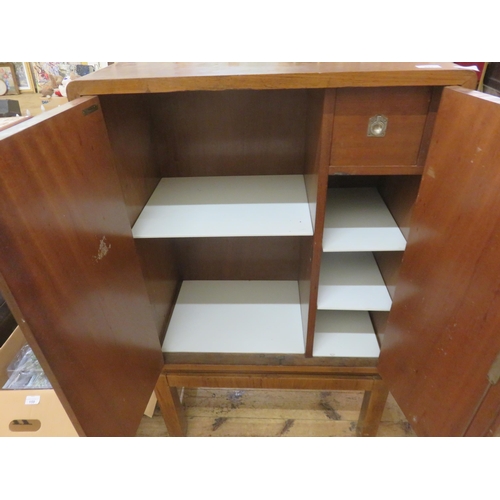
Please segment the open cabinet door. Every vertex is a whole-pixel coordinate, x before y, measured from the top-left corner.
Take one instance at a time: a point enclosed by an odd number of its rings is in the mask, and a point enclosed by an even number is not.
[[[490,370],[500,350],[500,99],[476,92],[455,88],[446,88],[443,93],[420,190],[413,212],[411,229],[398,284],[383,343],[379,364],[380,373],[417,434],[427,436],[487,435],[500,411],[500,393],[494,386],[495,370]]]
[[[98,98],[82,98],[0,133],[0,285],[9,305],[79,434],[91,436],[126,436],[135,434],[162,367],[162,354],[123,199]]]

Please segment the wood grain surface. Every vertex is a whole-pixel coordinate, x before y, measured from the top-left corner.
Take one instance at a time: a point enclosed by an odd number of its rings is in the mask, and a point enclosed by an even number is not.
[[[141,95],[132,96],[102,96],[100,100],[117,171],[121,186],[131,226],[133,225],[162,177],[157,159],[149,103],[147,96]]]
[[[316,116],[315,120],[310,120],[307,139],[308,148],[307,165],[310,176],[313,172],[317,183],[314,199],[311,194],[310,203],[315,205],[314,216],[314,233],[311,246],[303,253],[301,273],[301,301],[303,305],[303,317],[306,345],[305,357],[312,357],[314,338],[314,333],[316,318],[320,268],[321,264],[322,246],[328,184],[328,165],[330,161],[330,150],[332,138],[333,117],[336,97],[336,90],[328,90],[319,95],[315,93],[310,108],[312,116]]]
[[[193,92],[153,95],[149,96],[158,162],[163,176],[169,177],[190,176],[252,175],[299,174],[304,173],[304,143],[307,108],[307,94],[305,90],[266,91],[230,90],[223,92]]]
[[[351,165],[416,165],[429,106],[431,95],[431,87],[386,87],[384,88],[358,88],[338,89],[337,93],[330,164],[346,166]],[[382,115],[388,119],[385,137],[367,137],[368,124],[371,117]]]
[[[117,63],[72,82],[66,87],[70,101],[78,96],[89,95],[142,93],[156,93],[195,90],[317,88],[397,86],[412,85],[459,85],[468,84],[470,88],[475,88],[477,77],[475,71],[465,69],[452,63],[322,63],[317,62],[305,63],[205,63]],[[416,66],[424,66],[421,70]]]
[[[238,237],[236,238],[179,238],[171,242],[165,241],[164,245],[172,244],[175,249],[176,261],[181,279],[186,280],[292,280],[297,281],[299,277],[299,263],[301,243],[310,244],[312,237]]]
[[[285,354],[256,354],[198,353],[164,353],[165,369],[179,372],[188,371],[223,372],[254,373],[297,372],[299,366],[301,372],[306,373],[326,374],[331,373],[344,374],[366,374],[377,375],[376,358],[359,358],[305,357],[301,355]]]
[[[489,388],[487,373],[500,348],[498,329],[500,322],[500,259],[500,199],[496,186],[500,185],[500,144],[498,140],[500,125],[500,99],[464,89],[444,89],[420,191],[414,210],[410,235],[401,270],[400,277],[381,352],[379,369],[384,379],[417,433],[426,436],[459,436],[465,434]],[[496,409],[500,408],[500,399],[495,399]],[[475,431],[479,436],[482,432],[477,426]]]
[[[70,83],[68,90],[70,105],[30,120],[0,134],[2,148],[0,198],[0,287],[81,435],[134,435],[163,363],[158,337],[169,316],[182,275],[255,275],[251,265],[239,268],[248,255],[278,276],[296,274],[300,280],[304,318],[308,320],[307,355],[312,351],[323,212],[328,173],[370,174],[371,166],[380,174],[420,174],[434,123],[440,88],[449,85],[475,86],[475,72],[447,63],[418,70],[417,63],[119,63]],[[426,186],[410,248],[396,310],[391,316],[381,368],[419,433],[426,435],[459,435],[491,426],[497,391],[488,391],[484,375],[500,347],[494,328],[498,314],[495,254],[500,250],[499,227],[489,216],[499,212],[500,205],[489,187],[500,180],[492,166],[499,163],[498,149],[490,149],[500,124],[499,110],[491,112],[492,99],[484,98],[478,107],[476,96],[445,90],[426,169]],[[258,239],[246,248],[222,240],[135,245],[129,230],[160,176],[237,175],[305,173],[316,231],[314,238],[270,241],[270,254]],[[217,356],[200,355],[198,376],[187,374],[197,362],[181,353],[164,361],[179,363],[187,370],[169,373],[170,384],[291,388],[326,388],[321,373],[375,374],[374,361],[290,359],[235,357],[226,375],[202,370],[202,363],[225,362]],[[397,136],[379,145],[356,138],[373,103],[384,105]],[[171,391],[162,404],[181,410],[177,392]],[[406,222],[409,212],[400,195],[393,204]],[[358,415],[371,405],[379,407],[384,395],[360,403]],[[293,426],[293,416],[280,422],[279,434],[288,434]],[[216,419],[211,421],[213,432],[223,428],[227,420]],[[483,407],[486,413],[473,422],[474,409]],[[347,380],[345,387],[333,384],[325,389],[353,388]],[[74,99],[84,95],[101,95],[101,103],[95,98]],[[474,396],[462,397],[463,387]],[[332,131],[334,112],[339,119]],[[184,431],[179,420],[176,433]],[[100,106],[105,110],[106,129]]]
[[[175,303],[181,284],[178,266],[177,255],[175,250],[173,241],[165,239],[134,239],[135,246],[141,265],[142,272],[148,293],[150,303],[153,311],[159,337],[162,343],[166,330],[167,324],[173,311]]]
[[[136,252],[98,98],[84,98],[38,116],[0,134],[1,157],[0,210],[0,268],[2,292],[78,432],[87,436],[134,435],[162,367],[161,349]]]

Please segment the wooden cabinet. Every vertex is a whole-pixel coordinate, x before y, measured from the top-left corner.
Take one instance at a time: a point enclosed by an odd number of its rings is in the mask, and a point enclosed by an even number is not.
[[[442,398],[431,381],[435,367],[424,373],[425,360],[439,359],[436,342],[451,326],[446,306],[441,307],[441,319],[414,304],[409,311],[406,304],[414,277],[439,265],[442,287],[455,286],[448,263],[454,247],[441,257],[431,243],[427,248],[426,222],[419,223],[420,211],[448,217],[433,230],[449,238],[457,216],[454,210],[468,188],[466,182],[478,168],[486,191],[496,182],[492,156],[481,156],[481,166],[465,164],[473,144],[490,151],[478,138],[485,125],[471,112],[477,101],[497,110],[499,104],[471,91],[444,90],[449,85],[470,88],[475,84],[475,73],[446,63],[434,69],[412,64],[117,64],[69,84],[70,104],[0,134],[2,181],[0,234],[2,291],[80,435],[133,435],[154,385],[171,434],[183,434],[183,423],[176,387],[192,386],[360,389],[367,392],[361,413],[360,434],[375,434],[388,385],[421,434],[489,433],[498,414],[498,404],[484,372],[476,375],[482,381],[470,389],[470,399],[482,404],[475,429],[432,424],[442,418],[455,422],[455,397],[449,399],[449,407],[431,414],[429,398]],[[469,336],[494,321],[492,285],[484,295],[483,320],[463,317]],[[455,122],[451,111],[437,111],[441,99],[474,133],[472,140],[456,139],[445,121]],[[483,339],[480,355],[488,371],[499,347],[496,338]],[[411,344],[425,338],[414,360],[423,376],[409,375]],[[422,404],[405,396],[424,379]],[[414,300],[424,300],[434,283],[429,281],[416,288]],[[466,117],[460,103],[447,104],[456,94],[470,102],[471,115]],[[476,207],[473,197],[465,237],[472,237]],[[370,133],[370,120],[386,120],[384,133]],[[446,368],[438,373],[442,390],[450,392]],[[476,413],[472,402],[464,412],[471,422]],[[461,255],[464,268],[469,266],[468,246]],[[480,250],[470,256],[476,264],[484,258]],[[463,366],[462,379],[469,380],[471,367]],[[493,238],[492,227],[482,221],[480,226]],[[423,169],[430,145],[432,162]],[[471,287],[484,287],[467,275]],[[426,194],[437,178],[443,183]],[[417,198],[414,222],[409,220]]]

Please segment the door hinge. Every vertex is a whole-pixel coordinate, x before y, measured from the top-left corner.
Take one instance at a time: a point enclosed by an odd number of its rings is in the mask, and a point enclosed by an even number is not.
[[[491,366],[487,376],[489,381],[491,385],[495,385],[500,379],[500,353],[499,353]]]

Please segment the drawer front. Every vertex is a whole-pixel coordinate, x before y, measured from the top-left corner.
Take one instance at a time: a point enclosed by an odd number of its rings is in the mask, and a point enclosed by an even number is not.
[[[416,165],[424,128],[430,103],[431,87],[385,87],[383,88],[349,88],[337,90],[332,147],[330,164],[338,166],[367,165]],[[388,118],[384,136],[368,136],[370,118],[381,116]]]

